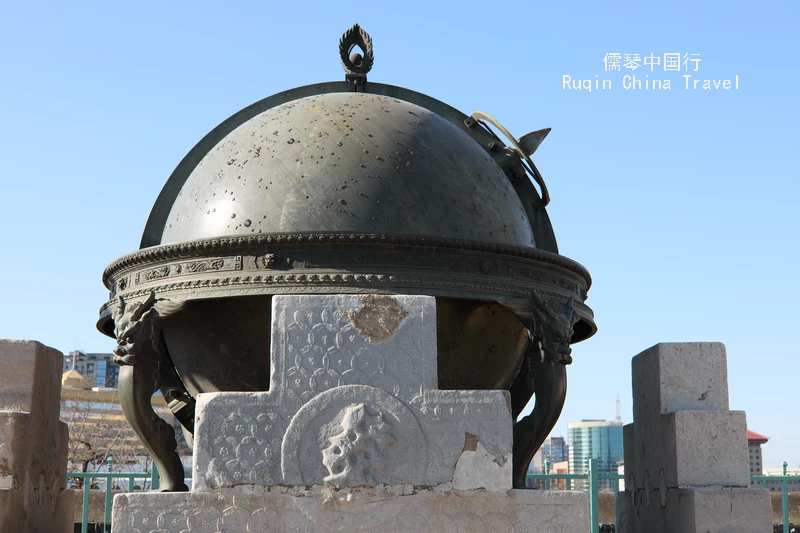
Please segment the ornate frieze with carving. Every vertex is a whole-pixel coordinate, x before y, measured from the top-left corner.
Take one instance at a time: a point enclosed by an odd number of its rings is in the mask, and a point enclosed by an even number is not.
[[[527,297],[533,289],[552,291],[575,299],[577,316],[583,321],[577,337],[582,338],[592,333],[595,327],[591,310],[582,303],[592,281],[585,269],[569,259],[540,250],[445,239],[415,239],[401,236],[363,235],[285,234],[170,245],[131,254],[109,266],[104,277],[109,288],[131,273],[139,280],[134,286],[116,292],[130,298],[142,298],[153,292],[180,299],[223,298],[232,295],[280,294],[285,292],[370,293],[389,291],[425,293],[437,296],[496,300],[504,296]],[[309,243],[330,243],[325,245],[336,253],[310,252],[305,250]],[[113,298],[102,307],[101,314],[110,313],[117,301]],[[146,279],[145,273],[168,272],[163,277]],[[289,261],[289,257],[306,258],[299,261]],[[398,246],[406,251],[402,254],[397,254]],[[154,269],[154,263],[164,265]]]

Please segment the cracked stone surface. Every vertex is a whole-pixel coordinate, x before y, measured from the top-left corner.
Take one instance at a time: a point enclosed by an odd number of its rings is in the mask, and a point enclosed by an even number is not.
[[[270,390],[266,392],[202,394],[198,396],[194,464],[195,491],[246,484],[307,486],[328,483],[339,487],[407,483],[422,488],[453,482],[460,489],[510,490],[511,484],[512,422],[507,391],[443,391],[437,389],[436,316],[435,298],[426,296],[338,295],[275,296],[273,300]],[[354,422],[354,413],[362,418]]]
[[[449,486],[418,490],[409,485],[382,486],[340,490],[317,486],[308,489],[279,487],[268,488],[256,486],[221,489],[211,493],[136,493],[115,495],[112,533],[155,532],[161,533],[278,532],[328,533],[337,532],[447,533],[451,532],[500,533],[568,533],[589,531],[588,499],[585,493],[576,491],[554,491],[512,490],[500,492],[480,490],[458,491]]]

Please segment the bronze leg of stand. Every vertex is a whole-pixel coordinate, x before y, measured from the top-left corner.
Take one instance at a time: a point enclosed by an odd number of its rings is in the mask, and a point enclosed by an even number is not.
[[[516,423],[513,432],[513,487],[518,488],[525,488],[525,478],[530,463],[535,453],[543,443],[558,420],[564,404],[567,387],[566,365],[547,361],[538,361],[538,358],[532,358],[529,363],[533,365],[533,386],[536,400],[533,412]],[[525,379],[521,374],[520,378]]]
[[[177,444],[173,428],[155,413],[150,400],[159,386],[158,362],[144,355],[131,364],[120,367],[119,384],[120,401],[125,417],[151,454],[160,474],[162,491],[187,491],[188,489],[184,481],[184,469],[176,450]]]

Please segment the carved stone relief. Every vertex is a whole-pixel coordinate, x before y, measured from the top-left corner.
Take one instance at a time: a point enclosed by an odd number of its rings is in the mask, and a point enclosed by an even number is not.
[[[329,483],[335,486],[359,486],[402,481],[424,480],[428,461],[427,454],[428,447],[423,431],[411,410],[395,397],[378,388],[360,385],[338,387],[319,395],[302,407],[293,418],[287,430],[282,443],[281,467],[285,484],[310,485],[318,483]],[[341,457],[345,450],[350,452],[351,456]]]
[[[259,414],[253,418],[240,410],[230,414],[223,422],[223,436],[219,436],[214,439],[212,449],[212,458],[208,468],[208,474],[214,481],[214,485],[249,483],[255,483],[260,479],[279,477],[279,465],[271,459],[272,452],[280,449],[281,441],[285,427],[285,423],[279,414],[272,412]]]
[[[323,481],[338,487],[373,485],[377,483],[378,474],[387,469],[387,449],[398,441],[392,433],[391,424],[387,422],[380,411],[371,408],[363,403],[349,405],[337,417],[341,417],[340,432],[328,438],[329,446],[322,450],[323,462],[329,473]]]
[[[468,433],[476,437],[497,466],[490,486],[510,488],[511,420],[506,391],[441,391],[436,389],[435,298],[423,296],[305,296],[274,296],[273,301],[272,372],[269,392],[204,394],[199,397],[195,462],[195,487],[223,487],[251,483],[261,485],[301,485],[328,484],[342,487],[397,483],[431,486],[451,481]],[[259,416],[272,416],[268,438],[257,422]],[[476,486],[485,486],[486,480],[475,477]],[[349,440],[351,429],[356,440]]]

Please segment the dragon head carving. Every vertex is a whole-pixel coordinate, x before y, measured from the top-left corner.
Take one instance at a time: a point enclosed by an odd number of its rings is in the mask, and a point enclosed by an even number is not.
[[[113,351],[115,355],[114,362],[120,365],[130,365],[135,363],[137,355],[154,349],[154,345],[156,338],[156,320],[177,312],[183,305],[163,299],[157,299],[153,291],[144,301],[129,305],[121,295],[118,299],[118,306],[114,314],[115,335],[117,339],[117,345]]]
[[[563,312],[556,310],[550,303],[543,300],[537,292],[533,290],[532,298],[535,303],[533,310],[539,329],[538,333],[541,340],[541,349],[546,360],[557,363],[568,364],[572,363],[570,343],[575,325],[579,318],[574,309],[574,298],[570,297],[567,302]]]
[[[149,341],[152,337],[152,325],[156,312],[154,308],[155,298],[155,293],[151,292],[147,299],[129,306],[121,295],[118,299],[118,306],[114,314],[115,335],[117,339],[117,345],[113,351],[115,355],[114,362],[120,365],[129,365],[135,362],[137,352],[141,352],[142,343]]]

